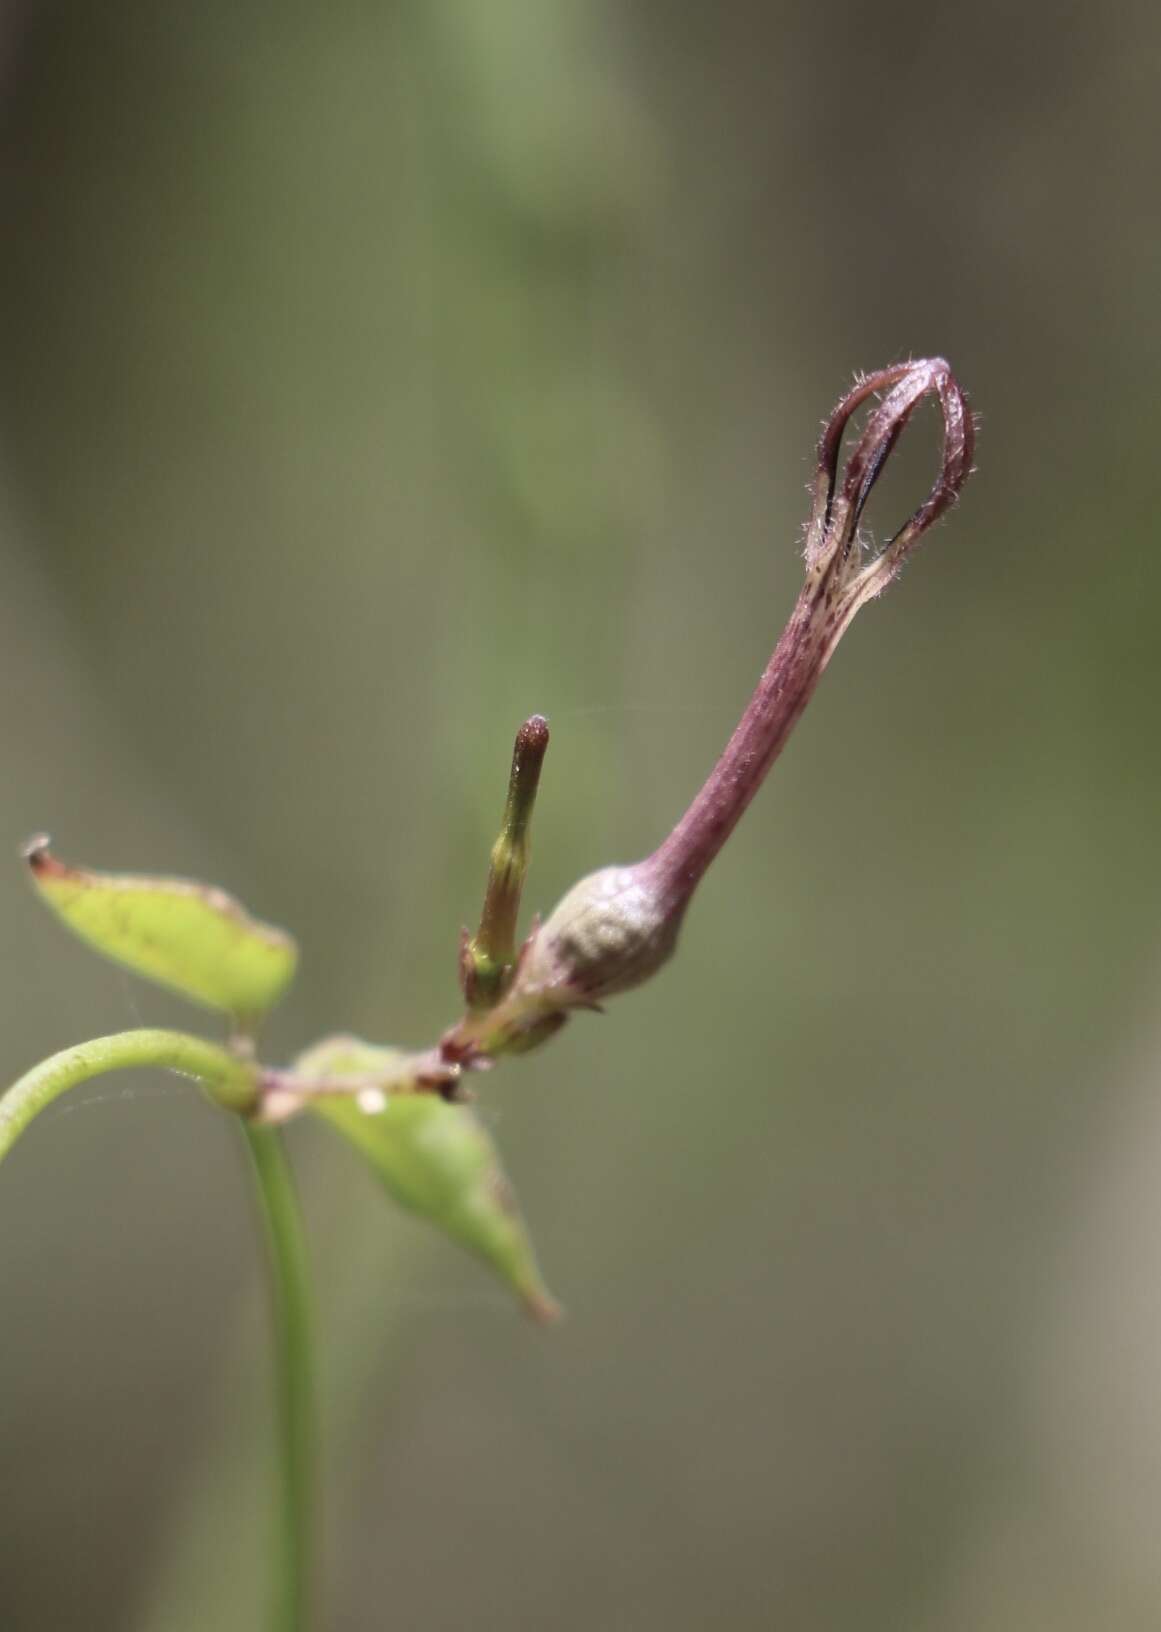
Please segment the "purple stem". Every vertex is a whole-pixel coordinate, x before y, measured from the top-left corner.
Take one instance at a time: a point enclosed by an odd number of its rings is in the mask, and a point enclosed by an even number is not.
[[[807,538],[807,581],[751,699],[711,774],[669,836],[638,869],[664,897],[668,910],[679,913],[756,794],[812,694],[844,630],[862,604],[889,584],[918,540],[955,499],[971,471],[974,426],[965,399],[946,362],[938,358],[898,365],[865,378],[839,403],[823,431],[819,445],[813,512]],[[880,553],[864,566],[857,543],[858,523],[870,493],[915,407],[927,394],[937,397],[943,417],[944,437],[940,472],[928,497]],[[840,493],[835,497],[837,465],[846,424],[861,404],[880,390],[888,393],[872,412],[849,459]]]
[[[816,597],[810,585],[800,595],[790,619],[739,722],[708,778],[666,840],[642,866],[675,904],[688,898],[734,829],[757,792],[813,692],[835,643],[816,614]]]

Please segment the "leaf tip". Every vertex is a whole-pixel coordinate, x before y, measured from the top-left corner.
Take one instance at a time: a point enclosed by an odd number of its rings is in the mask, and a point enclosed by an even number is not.
[[[565,1317],[564,1307],[544,1289],[539,1287],[526,1289],[521,1293],[525,1310],[538,1325],[547,1328],[560,1324]]]
[[[36,833],[21,846],[20,854],[35,877],[64,871],[61,865],[50,853],[51,838],[47,833]]]

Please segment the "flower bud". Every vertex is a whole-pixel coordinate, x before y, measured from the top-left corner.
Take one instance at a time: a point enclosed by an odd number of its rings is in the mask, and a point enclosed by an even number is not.
[[[480,927],[472,938],[465,933],[460,952],[460,979],[470,1009],[486,1009],[498,1002],[510,978],[516,955],[516,926],[530,851],[528,831],[549,736],[547,720],[535,714],[521,726],[514,745],[508,793],[500,833],[493,847]]]

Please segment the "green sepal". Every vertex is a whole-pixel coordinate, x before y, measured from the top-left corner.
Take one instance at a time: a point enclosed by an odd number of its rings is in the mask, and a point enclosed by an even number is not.
[[[381,1108],[364,1108],[353,1095],[321,1094],[309,1102],[309,1108],[325,1120],[367,1159],[389,1194],[405,1207],[431,1222],[469,1251],[486,1261],[517,1294],[528,1311],[544,1324],[557,1319],[561,1311],[544,1284],[519,1207],[488,1132],[470,1107],[446,1102],[436,1094],[401,1092],[397,1090],[384,1097]],[[407,1057],[401,1051],[373,1046],[353,1037],[324,1040],[301,1056],[292,1068],[296,1076],[317,1080],[364,1077],[398,1084]]]
[[[25,855],[37,893],[76,935],[100,953],[196,1003],[225,1012],[244,1022],[258,1019],[278,1001],[293,976],[297,960],[296,942],[285,932],[255,920],[226,891],[181,879],[104,873],[66,865],[49,853],[47,838],[37,838],[26,847]]]

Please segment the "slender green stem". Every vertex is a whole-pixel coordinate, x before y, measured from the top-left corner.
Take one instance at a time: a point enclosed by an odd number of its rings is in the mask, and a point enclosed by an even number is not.
[[[282,1136],[277,1130],[243,1122],[266,1236],[272,1293],[276,1357],[279,1458],[279,1495],[276,1600],[271,1622],[272,1632],[306,1632],[310,1624],[314,1505],[313,1477],[315,1429],[312,1322],[307,1251],[295,1187]]]
[[[62,1093],[96,1076],[118,1069],[142,1068],[167,1069],[199,1081],[220,1105],[239,1110],[252,1107],[257,1093],[254,1068],[212,1044],[192,1035],[160,1029],[142,1029],[101,1037],[61,1051],[31,1069],[0,1098],[0,1160],[5,1156],[30,1122]]]

